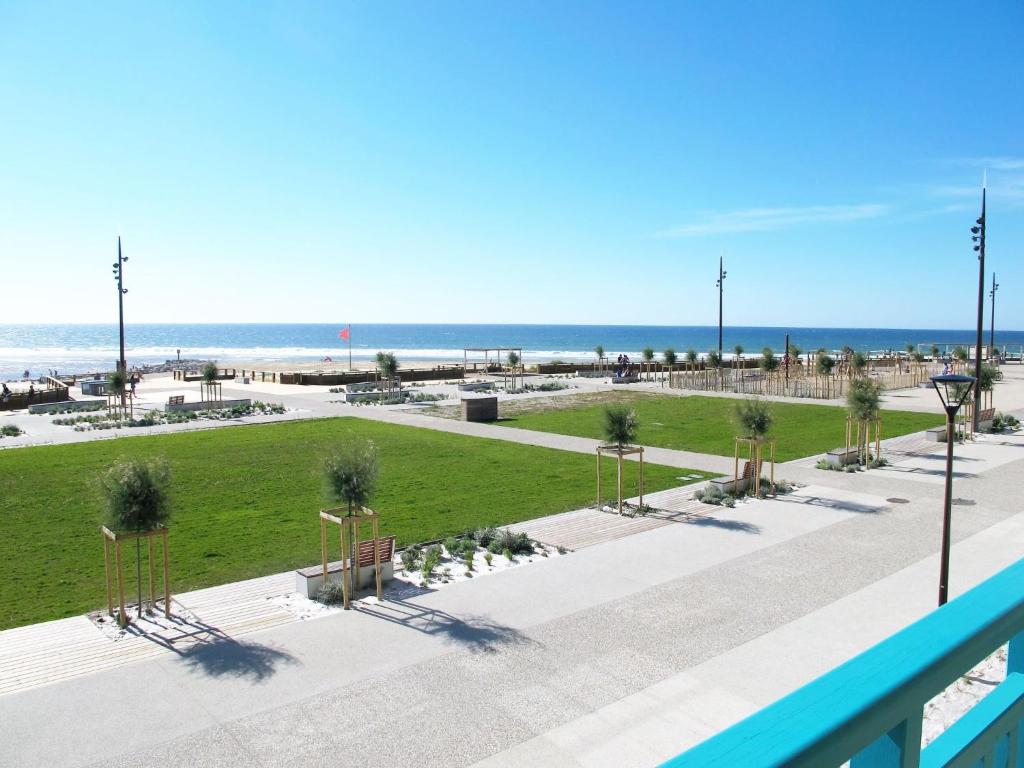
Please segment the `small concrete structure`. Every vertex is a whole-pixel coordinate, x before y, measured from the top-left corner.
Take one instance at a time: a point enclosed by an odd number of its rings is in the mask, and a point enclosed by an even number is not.
[[[465,398],[461,400],[461,406],[462,420],[472,422],[481,422],[498,420],[498,400],[497,396],[483,396],[477,397]]]
[[[250,376],[238,376],[233,379],[233,383],[246,385],[250,384]]]
[[[107,386],[107,381],[104,379],[94,379],[92,380],[84,380],[80,382],[81,389],[84,395],[95,396],[101,396],[106,394]]]
[[[295,591],[299,594],[311,599],[315,598],[319,589],[324,583],[322,566],[318,565],[307,568],[295,570]],[[376,576],[372,559],[367,562],[360,562],[359,576],[357,589],[364,589],[372,587],[376,581]],[[384,583],[390,582],[393,578],[394,565],[391,557],[382,558],[381,565],[381,578]],[[335,561],[328,564],[328,576],[331,581],[340,582],[342,577],[342,561]],[[393,536],[392,541],[392,547],[384,546],[386,539],[381,540],[381,549],[383,555],[393,551]]]
[[[489,390],[493,390],[494,386],[494,382],[486,381],[482,381],[478,382],[469,382],[458,385],[458,391],[468,391]]]
[[[933,442],[946,442],[947,434],[947,426],[946,425],[930,428],[925,431],[926,439]]]
[[[634,375],[621,376],[613,376],[611,379],[611,384],[626,384],[639,383],[640,379],[638,375]]]
[[[747,491],[750,484],[750,478],[746,476],[741,477],[737,479],[731,476],[722,476],[708,480],[708,485],[714,487],[722,493],[737,496]]]
[[[858,451],[856,447],[852,447],[848,450],[845,448],[840,447],[827,452],[825,457],[827,462],[832,466],[837,467],[843,467],[849,464],[857,463],[858,459]]]

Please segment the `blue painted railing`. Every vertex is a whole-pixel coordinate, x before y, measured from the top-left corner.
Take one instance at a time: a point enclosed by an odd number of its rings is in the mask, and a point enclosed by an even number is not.
[[[850,759],[851,768],[935,768],[947,766],[1024,768],[1022,721],[1024,717],[1024,560],[1019,561],[898,633],[764,709],[664,764],[664,768],[767,768],[773,766],[838,766]],[[990,654],[1009,641],[1008,678],[925,749],[921,750],[922,718],[925,703]]]

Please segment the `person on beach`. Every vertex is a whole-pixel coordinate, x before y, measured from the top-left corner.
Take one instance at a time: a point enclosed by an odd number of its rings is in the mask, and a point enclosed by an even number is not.
[[[12,391],[8,387],[6,383],[2,383],[2,391],[0,391],[0,402],[5,403],[9,402],[12,396]]]
[[[139,377],[137,372],[133,372],[129,380],[131,394],[134,398],[136,391],[136,387],[138,383]]]
[[[30,384],[27,394],[26,406],[28,406],[32,401],[34,397],[35,393],[34,384]]]

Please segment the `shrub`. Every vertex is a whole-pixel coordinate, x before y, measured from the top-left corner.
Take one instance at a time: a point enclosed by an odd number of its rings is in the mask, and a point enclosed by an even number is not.
[[[486,565],[491,568],[493,556],[491,552],[487,551],[483,555]]]
[[[316,593],[315,600],[326,605],[342,604],[344,597],[344,590],[341,582],[328,580],[327,582],[320,586]]]
[[[863,352],[854,352],[850,358],[850,366],[855,373],[862,374],[866,369],[868,362],[867,356]]]
[[[665,364],[669,366],[673,366],[676,364],[677,358],[675,350],[670,347],[663,352],[663,356]]]
[[[831,470],[836,469],[835,465],[834,465],[826,459],[822,458],[817,461],[815,465],[816,468],[822,470]]]
[[[468,571],[474,571],[474,564],[475,550],[466,550],[464,553],[464,563]]]
[[[835,366],[835,359],[823,351],[819,351],[815,360],[815,373],[820,376],[830,376]]]
[[[428,582],[433,575],[433,573],[440,561],[440,557],[437,551],[432,548],[428,551],[422,562],[421,572],[424,584]]]
[[[479,546],[486,547],[495,539],[499,532],[495,527],[485,527],[479,529],[473,533],[473,537]]]
[[[512,550],[508,548],[504,548],[502,552],[503,556],[510,562],[514,560],[514,554]]]
[[[507,549],[515,554],[525,554],[533,552],[533,543],[524,532],[514,533],[508,530],[501,530],[498,535],[492,543],[493,549],[489,550],[495,553],[502,552]]]
[[[459,551],[464,554],[468,552],[476,553],[477,545],[475,539],[470,536],[461,540]]]
[[[766,373],[771,373],[779,369],[779,360],[774,354],[773,350],[769,347],[765,347],[762,351],[762,355],[758,363],[760,369]]]
[[[23,434],[23,430],[12,424],[4,424],[0,429],[0,437],[16,437]]]
[[[734,417],[738,426],[745,436],[756,438],[764,437],[771,429],[773,422],[773,416],[767,402],[756,398],[738,400],[734,412]]]
[[[420,560],[421,554],[418,547],[407,547],[401,554],[401,561],[406,571],[411,572],[415,569]]]
[[[443,542],[443,546],[450,557],[455,558],[460,548],[460,541],[455,537],[448,537]]]
[[[703,489],[696,491],[693,497],[698,501],[709,504],[729,507],[731,508],[735,506],[735,499],[732,495],[725,493],[715,486],[709,485]]]

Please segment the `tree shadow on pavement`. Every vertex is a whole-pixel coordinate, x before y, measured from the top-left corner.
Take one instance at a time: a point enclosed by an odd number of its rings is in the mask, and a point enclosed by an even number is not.
[[[469,615],[459,617],[438,609],[423,606],[409,600],[388,600],[374,604],[359,604],[354,607],[361,612],[430,635],[440,637],[448,642],[478,653],[496,653],[504,646],[534,642],[523,633],[512,627],[498,623],[485,616]]]
[[[232,678],[247,679],[255,683],[260,683],[273,676],[281,665],[293,665],[298,663],[294,656],[286,652],[264,644],[227,638],[222,638],[210,643],[197,644],[180,653],[182,660],[190,670],[214,678]]]

